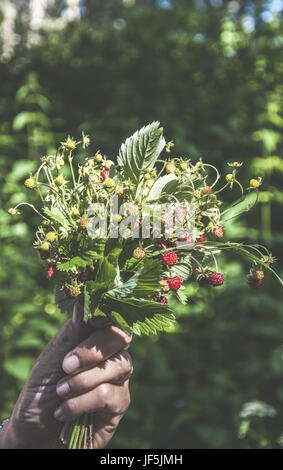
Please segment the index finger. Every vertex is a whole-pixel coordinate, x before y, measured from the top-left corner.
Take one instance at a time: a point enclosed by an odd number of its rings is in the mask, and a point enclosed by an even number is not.
[[[65,356],[62,366],[64,371],[68,374],[76,373],[94,366],[104,361],[120,351],[128,347],[132,339],[132,337],[128,335],[116,326],[112,325],[101,329],[94,330],[93,333]]]

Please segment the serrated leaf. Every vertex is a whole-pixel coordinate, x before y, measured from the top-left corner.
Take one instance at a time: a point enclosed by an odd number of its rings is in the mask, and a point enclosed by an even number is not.
[[[65,294],[63,290],[62,291],[58,285],[55,288],[55,301],[56,305],[60,308],[61,313],[66,313],[72,316],[74,305],[78,299],[78,297],[69,297]]]
[[[116,299],[108,294],[105,295],[104,307],[108,309],[114,317],[116,313],[120,315],[121,327],[124,322],[126,323],[126,327],[131,329],[131,331],[137,334],[141,333],[146,334],[155,334],[167,327],[175,321],[175,318],[168,304],[162,304],[154,301],[131,298]]]
[[[107,291],[107,284],[102,282],[87,281],[84,288],[84,320],[87,321],[91,317],[95,316],[95,313],[99,306],[102,299],[103,294]]]
[[[64,215],[60,210],[60,209],[56,207],[52,207],[52,210],[46,207],[43,209],[46,215],[50,217],[54,220],[58,222],[65,227],[67,227],[70,225],[68,221]]]
[[[94,251],[90,250],[79,256],[76,256],[65,262],[57,265],[57,269],[60,271],[68,271],[76,267],[79,267],[84,268],[93,264],[93,259],[100,259],[103,257]]]
[[[143,268],[139,277],[136,285],[133,291],[133,297],[145,297],[152,296],[156,291],[160,289],[160,281],[162,276],[163,270],[162,263],[158,260],[145,260]]]
[[[160,289],[160,282],[161,276],[163,271],[161,263],[157,260],[145,260],[144,265],[132,276],[125,282],[108,293],[113,296],[119,298],[134,296],[138,298],[152,297],[157,290]]]
[[[175,276],[179,276],[183,281],[187,280],[192,275],[193,271],[192,264],[191,266],[191,261],[189,257],[185,257],[181,262],[179,262],[171,268],[172,271]]]
[[[116,276],[117,276],[118,266],[114,266],[113,264],[109,262],[107,258],[105,258],[100,261],[100,263],[96,278],[98,282],[105,282],[107,285],[109,289],[113,287]]]
[[[181,288],[179,290],[174,293],[178,300],[178,301],[184,305],[188,304],[187,303],[187,299],[188,300],[187,296],[184,291],[186,289],[182,288],[184,286],[181,286]]]
[[[163,136],[163,129],[159,127],[160,123],[155,121],[137,131],[131,136],[121,145],[117,159],[118,164],[123,168],[126,177],[135,184],[138,184],[143,170],[153,168],[158,157],[165,146],[166,142]]]

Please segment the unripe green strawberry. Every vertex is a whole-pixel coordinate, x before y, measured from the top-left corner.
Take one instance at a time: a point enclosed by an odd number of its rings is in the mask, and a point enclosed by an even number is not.
[[[29,177],[31,178],[26,179],[24,183],[25,186],[30,189],[34,189],[36,186],[36,181],[33,177]]]
[[[72,297],[76,297],[80,295],[81,291],[81,290],[80,286],[76,285],[69,287],[68,291],[69,293]]]
[[[47,251],[49,251],[50,247],[50,244],[48,242],[44,242],[40,245],[39,249],[40,247],[40,250]]]
[[[48,242],[55,242],[53,241],[57,240],[57,234],[54,232],[49,232],[46,234],[46,238]]]

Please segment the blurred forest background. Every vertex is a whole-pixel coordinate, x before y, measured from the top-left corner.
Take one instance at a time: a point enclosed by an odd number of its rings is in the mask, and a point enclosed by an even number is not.
[[[166,139],[175,141],[174,154],[213,163],[225,174],[229,168],[226,162],[242,161],[241,178],[246,188],[251,177],[263,176],[263,184],[259,204],[242,218],[231,221],[225,232],[231,240],[253,241],[266,244],[278,260],[274,267],[282,277],[283,244],[282,223],[283,193],[281,189],[283,178],[283,2],[279,0],[266,1],[190,0],[0,0],[0,166],[1,188],[0,233],[1,245],[0,294],[1,304],[0,327],[0,419],[7,418],[38,354],[66,319],[55,307],[51,287],[45,276],[44,265],[33,248],[33,234],[39,220],[28,208],[21,217],[11,218],[6,209],[32,196],[22,183],[37,166],[41,156],[52,153],[57,144],[69,134],[79,140],[82,130],[92,138],[94,150],[99,149],[114,161],[121,142],[138,128],[157,119],[164,127]],[[283,326],[282,289],[275,277],[267,273],[260,289],[252,290],[246,284],[247,264],[227,255],[220,270],[226,272],[226,283],[217,289],[200,288],[194,281],[186,287],[191,299],[188,306],[175,306],[178,324],[174,332],[156,337],[135,338],[131,346],[134,368],[131,384],[132,403],[109,447],[116,448],[277,448],[283,447]],[[235,189],[228,195],[233,201],[239,196]]]

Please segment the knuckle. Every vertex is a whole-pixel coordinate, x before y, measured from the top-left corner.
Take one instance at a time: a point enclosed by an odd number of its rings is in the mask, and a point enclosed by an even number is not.
[[[119,328],[120,327],[114,326],[109,327],[111,328],[112,332],[113,332],[119,335],[123,344],[123,348],[128,348],[132,340],[132,335],[129,335]]]
[[[98,388],[99,398],[100,396],[101,401],[107,403],[109,400],[111,396],[110,389],[110,385],[106,383],[102,383]]]
[[[76,387],[77,391],[81,390],[85,390],[89,388],[89,379],[88,374],[83,373],[78,375],[77,380]]]
[[[68,400],[63,404],[64,412],[65,413],[67,417],[71,417],[76,415],[77,411],[77,402],[76,400],[71,398],[71,399]]]
[[[132,360],[130,354],[125,351],[121,354],[120,367],[121,371],[123,375],[127,375],[131,373],[132,369]]]

